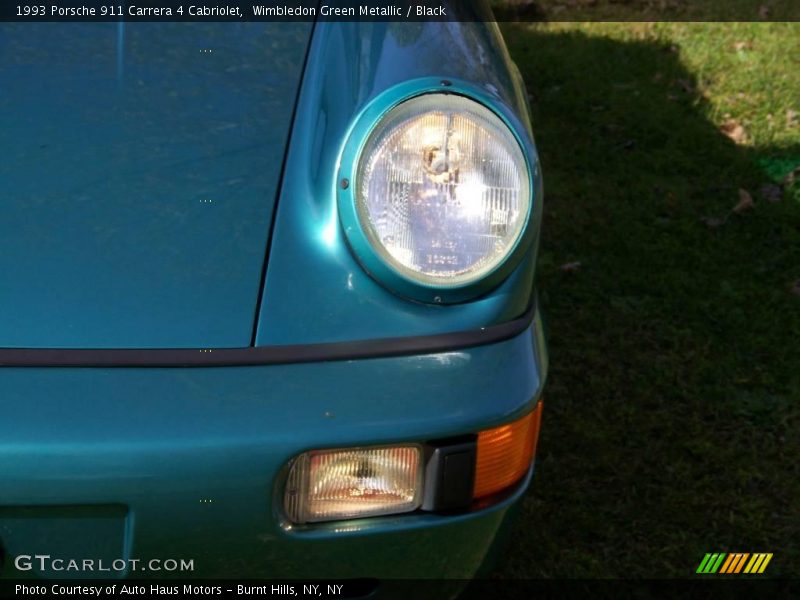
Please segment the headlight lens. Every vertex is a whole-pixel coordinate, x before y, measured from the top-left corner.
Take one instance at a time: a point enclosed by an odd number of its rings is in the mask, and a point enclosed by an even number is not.
[[[356,210],[360,224],[375,252],[396,271],[418,283],[434,287],[460,287],[482,279],[497,268],[514,250],[527,224],[531,200],[528,167],[520,145],[508,126],[494,113],[478,102],[453,94],[426,94],[403,102],[388,113],[371,132],[362,150],[358,166],[355,194]]]

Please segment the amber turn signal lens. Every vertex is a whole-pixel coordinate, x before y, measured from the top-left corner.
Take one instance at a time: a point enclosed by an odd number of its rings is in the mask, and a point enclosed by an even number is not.
[[[477,443],[477,453],[474,492],[474,498],[476,499],[496,493],[514,484],[526,474],[535,455],[541,420],[542,401],[540,401],[532,411],[517,421],[495,428],[479,432]]]

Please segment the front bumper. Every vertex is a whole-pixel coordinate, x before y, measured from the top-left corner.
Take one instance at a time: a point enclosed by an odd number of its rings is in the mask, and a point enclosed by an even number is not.
[[[481,567],[525,483],[490,508],[457,515],[419,513],[342,522],[298,529],[285,526],[279,490],[288,460],[307,449],[429,440],[471,433],[508,422],[528,411],[540,395],[547,360],[537,312],[530,327],[520,335],[496,344],[426,355],[287,365],[209,368],[0,368],[0,478],[0,540],[6,555],[3,577],[19,577],[10,558],[21,553],[84,552],[58,536],[79,522],[84,540],[105,535],[110,520],[95,519],[92,506],[118,515],[119,542],[109,551],[120,559],[166,557],[193,560],[194,572],[171,573],[136,570],[120,574],[134,577],[363,578],[469,578]],[[41,517],[42,528],[28,528],[20,517],[27,509]],[[71,574],[91,578],[93,573]]]

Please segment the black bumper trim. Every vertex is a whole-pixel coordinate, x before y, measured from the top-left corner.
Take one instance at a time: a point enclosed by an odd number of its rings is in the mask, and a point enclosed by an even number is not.
[[[503,341],[521,334],[531,324],[535,311],[533,304],[522,316],[514,320],[473,330],[431,335],[387,338],[344,342],[235,348],[72,349],[42,348],[0,348],[0,366],[13,367],[214,367],[270,365],[363,359],[434,353],[484,345]]]

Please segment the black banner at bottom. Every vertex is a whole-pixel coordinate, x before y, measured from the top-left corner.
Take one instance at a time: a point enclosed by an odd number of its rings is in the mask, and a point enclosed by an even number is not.
[[[491,579],[465,580],[388,580],[366,579],[332,580],[60,580],[0,580],[0,598],[51,598],[56,599],[162,597],[185,598],[224,598],[247,597],[350,599],[355,598],[419,600],[504,598],[513,599],[578,597],[607,598],[641,598],[664,597],[697,598],[743,598],[762,597],[779,598],[800,597],[800,580],[783,580],[751,578],[701,577],[694,579],[672,580],[508,580]]]

